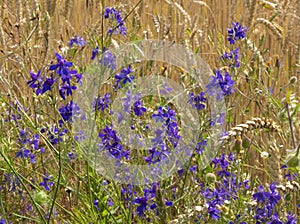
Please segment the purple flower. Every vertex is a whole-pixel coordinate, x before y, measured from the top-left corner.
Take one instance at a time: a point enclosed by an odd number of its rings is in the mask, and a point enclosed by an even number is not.
[[[29,154],[30,162],[34,164],[36,163],[35,157],[36,159],[36,155],[31,153]]]
[[[188,102],[193,105],[191,106],[197,109],[197,110],[201,110],[205,108],[205,102],[208,100],[205,98],[205,94],[204,92],[200,92],[196,97],[194,94],[195,93],[190,93],[190,98]]]
[[[246,37],[246,36],[245,32],[247,31],[247,27],[244,28],[244,27],[237,22],[233,22],[231,28],[227,28],[228,35],[227,40],[231,43],[229,44],[234,44],[236,40],[242,39]]]
[[[168,83],[164,83],[163,88],[164,86],[164,88],[160,90],[160,94],[165,95],[169,94],[169,92],[173,89],[166,84]]]
[[[102,145],[105,147],[100,150],[104,149],[108,151],[112,156],[114,158],[118,160],[122,159],[123,158],[129,159],[129,151],[124,149],[122,145],[120,144],[121,140],[117,135],[115,130],[112,129],[112,126],[107,126],[103,129],[102,129],[98,136],[101,138]]]
[[[52,78],[46,78],[45,83],[44,81],[42,89],[40,93],[42,94],[49,90],[51,91],[52,87],[52,86],[56,80],[55,79],[51,77]]]
[[[253,199],[254,199],[258,202],[267,202],[269,206],[270,209],[273,209],[276,204],[278,203],[281,198],[279,194],[276,190],[276,183],[271,183],[270,186],[270,192],[268,191],[264,191],[264,190],[263,186],[260,185],[257,192],[253,194]]]
[[[103,53],[101,60],[100,58],[99,63],[104,64],[102,65],[108,68],[115,69],[116,69],[116,56],[111,52],[107,50]]]
[[[106,93],[102,98],[96,97],[95,97],[93,102],[92,103],[93,108],[96,110],[101,110],[103,113],[105,109],[108,108],[110,103],[112,102],[110,98],[110,94],[108,93]]]
[[[145,215],[144,212],[146,211],[147,205],[147,198],[145,197],[139,197],[135,199],[134,202],[134,203],[139,204],[139,205],[136,210],[138,214],[139,217],[140,215],[140,217]]]
[[[234,67],[238,68],[240,67],[239,56],[238,51],[239,53],[239,48],[234,49],[236,50],[230,50],[230,52],[225,52],[221,57],[221,59],[226,60],[226,59],[229,60],[230,64],[229,65],[230,67]]]
[[[210,216],[213,220],[216,220],[220,218],[220,214],[219,216],[220,212],[221,214],[220,210],[217,209],[216,204],[218,203],[209,203],[208,206],[208,212]]]
[[[51,65],[49,68],[49,70],[53,70],[57,72],[58,75],[63,76],[63,75],[68,76],[69,72],[68,68],[73,66],[73,63],[71,62],[67,62],[60,54],[56,53],[57,64]]]
[[[29,158],[30,152],[30,150],[23,148],[21,148],[19,152],[16,153],[16,157],[18,157],[22,159],[27,158]]]
[[[39,142],[40,137],[39,134],[35,134],[34,136],[33,134],[33,137],[30,142],[31,145],[33,149],[38,150],[39,148],[38,144]]]
[[[225,113],[220,113],[219,115],[215,115],[213,111],[211,114],[210,124],[211,126],[215,126],[217,124],[224,124],[225,120]]]
[[[100,210],[99,205],[99,200],[97,199],[96,198],[93,202],[93,204],[97,210]]]
[[[78,117],[81,113],[81,111],[78,105],[74,103],[72,102],[74,101],[70,101],[69,103],[64,106],[60,107],[59,110],[60,114],[65,122],[69,121],[72,122],[72,118],[76,116]]]
[[[270,190],[269,203],[271,206],[275,206],[275,204],[277,204],[281,198],[279,194],[276,190],[276,187],[277,183],[271,183],[270,186]]]
[[[46,78],[46,79],[43,83],[43,80],[41,76],[40,69],[37,74],[34,74],[34,73],[30,71],[30,74],[32,79],[26,83],[28,84],[30,88],[35,89],[36,89],[36,94],[39,95],[44,93],[49,90],[51,90],[52,86],[56,80],[55,79],[51,77],[52,78]]]
[[[50,187],[54,186],[54,182],[49,181],[52,177],[53,176],[49,176],[47,173],[45,177],[44,177],[42,182],[40,182],[40,186],[43,186],[46,191],[50,191]]]
[[[30,88],[34,89],[38,87],[40,87],[41,84],[43,80],[42,80],[41,76],[41,72],[39,69],[37,74],[36,74],[31,71],[30,70],[31,80],[26,83],[28,84]]]
[[[134,78],[134,76],[132,75],[130,76],[131,72],[132,74],[131,65],[128,66],[128,67],[121,70],[119,74],[118,72],[115,76],[116,82],[116,86],[119,88],[121,88],[121,82],[124,86],[127,82],[131,83]]]
[[[80,84],[81,84],[82,75],[84,74],[80,73],[78,75],[77,71],[75,75],[74,73],[74,77],[76,78],[76,82]]]
[[[76,159],[77,156],[78,155],[73,152],[69,152],[68,155],[69,160],[72,161]]]
[[[204,150],[205,146],[207,146],[207,140],[203,140],[199,142],[198,142],[195,148],[195,149],[197,153],[198,154],[202,154],[202,153]]]
[[[151,210],[155,209],[157,207],[156,203],[153,203],[150,207]]]
[[[107,202],[110,207],[114,205],[114,203],[110,197],[109,199],[108,197]]]
[[[161,105],[157,110],[157,114],[153,114],[152,116],[152,120],[153,118],[156,122],[160,121],[158,122],[163,122],[164,120],[164,113],[163,108]]]
[[[133,110],[136,116],[142,116],[143,114],[144,113],[145,113],[147,109],[144,107],[143,106],[141,101],[139,100],[135,102],[133,108]]]
[[[157,146],[162,144],[163,143],[164,135],[164,131],[160,129],[156,129],[155,132],[156,137],[150,141],[153,143],[153,146],[157,147]]]
[[[47,130],[43,129],[43,132],[46,132],[47,131],[48,138],[51,144],[55,145],[60,142],[62,142],[62,136],[64,136],[67,132],[68,134],[68,129],[65,129],[59,130],[57,126],[53,126],[52,128]],[[60,124],[63,121],[59,121]]]
[[[92,49],[92,53],[91,60],[94,60],[99,53],[99,47],[98,46],[94,49]]]
[[[79,47],[83,47],[88,43],[84,41],[82,37],[75,35],[77,36],[72,37],[69,43],[70,48],[71,47],[75,44],[81,46]]]
[[[130,91],[129,90],[126,94],[126,97],[122,98],[121,99],[121,103],[122,101],[123,108],[126,113],[130,114],[131,110],[130,111],[131,107],[130,109],[132,103],[140,100],[141,98],[141,94],[139,93],[135,95],[132,95]]]
[[[253,195],[253,199],[254,199],[258,202],[266,202],[270,195],[270,193],[265,191],[264,192],[264,188],[261,184],[258,188],[258,192],[254,193]]]
[[[173,202],[171,201],[166,201],[165,205],[166,203],[166,206],[172,206],[173,204]]]
[[[230,74],[227,72],[223,75],[220,70],[216,70],[216,75],[211,77],[210,79],[210,83],[206,85],[206,93],[211,96],[215,95],[216,97],[216,99],[220,100],[224,97],[222,96],[231,95],[233,92],[233,88],[234,82],[231,78]]]
[[[120,33],[120,34],[125,36],[126,34],[126,27],[124,26],[124,22],[121,15],[121,11],[117,11],[115,8],[111,7],[112,8],[106,7],[104,13],[104,17],[105,19],[109,19],[111,23],[116,25],[116,28],[113,29],[111,28],[108,29],[108,33],[111,35],[114,29],[114,33],[116,34]]]
[[[152,139],[153,147],[149,149],[149,153],[150,155],[146,157],[144,157],[145,161],[149,164],[154,163],[156,163],[167,158],[168,154],[170,154],[170,149],[165,143],[165,141],[171,144],[168,145],[176,149],[178,142],[181,137],[179,134],[179,130],[178,125],[176,121],[176,112],[169,107],[168,108],[164,108],[160,106],[157,111],[158,113],[152,115],[152,119],[153,119],[162,123],[162,129],[159,129],[155,130],[156,138]]]
[[[272,221],[266,223],[269,224],[283,224],[283,222],[279,220],[278,214],[276,213],[275,212],[272,216]]]
[[[297,224],[297,220],[299,220],[294,216],[296,215],[292,214],[289,212],[287,215],[287,220],[285,224]]]
[[[71,96],[72,95],[72,91],[77,89],[77,87],[75,86],[73,86],[67,83],[65,83],[60,87],[59,92],[59,93],[63,100],[64,99],[65,101],[66,97],[64,96],[69,96],[69,95]]]
[[[155,199],[157,188],[157,183],[154,182],[150,188],[145,188],[143,189],[144,195],[141,197],[137,197],[133,199],[134,204],[138,204],[138,206],[136,209],[138,216],[143,217],[145,216],[145,213],[148,208],[149,208],[152,210],[156,208],[158,206],[152,201],[154,197]],[[151,204],[151,206],[148,205]]]

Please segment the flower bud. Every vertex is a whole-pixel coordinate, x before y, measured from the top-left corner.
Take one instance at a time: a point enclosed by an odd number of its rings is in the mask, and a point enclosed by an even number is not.
[[[290,84],[298,83],[296,82],[298,81],[296,76],[292,76],[289,81]]]
[[[299,166],[299,160],[298,156],[294,155],[296,156],[292,156],[288,161],[287,164],[289,168],[295,168]]]
[[[212,173],[207,173],[206,176],[206,182],[211,183],[217,182],[216,181],[216,175]]]

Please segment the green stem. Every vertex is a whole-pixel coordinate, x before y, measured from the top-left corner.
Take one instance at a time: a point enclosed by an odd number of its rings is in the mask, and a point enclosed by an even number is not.
[[[22,186],[28,195],[33,204],[42,220],[43,223],[47,223],[44,216],[42,212],[38,206],[38,205],[34,200],[30,192],[24,183],[22,179],[23,177],[17,173],[17,172],[12,165],[2,150],[0,150],[0,152],[1,156],[2,156],[9,167],[13,172],[16,176],[20,182]]]

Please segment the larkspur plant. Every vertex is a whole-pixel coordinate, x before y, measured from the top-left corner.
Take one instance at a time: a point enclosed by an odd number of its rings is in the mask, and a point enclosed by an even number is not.
[[[236,41],[242,39],[246,37],[246,32],[248,28],[244,27],[238,22],[233,22],[231,28],[227,28],[228,35],[227,39],[231,45],[235,44]]]
[[[87,43],[82,37],[75,35],[77,36],[72,37],[69,43],[70,48],[71,47],[75,44],[75,45],[79,45],[80,47],[84,47]]]
[[[108,33],[111,34],[113,33],[116,34],[120,33],[122,35],[126,35],[126,27],[124,26],[124,22],[121,15],[121,11],[119,11],[112,7],[111,8],[107,7],[106,6],[104,13],[104,18],[110,20],[111,25],[115,25],[115,27],[114,28],[110,27],[108,30]]]
[[[221,59],[227,60],[228,59],[230,63],[229,65],[230,67],[234,67],[238,68],[240,67],[239,56],[239,48],[235,48],[235,50],[231,50],[230,52],[225,52],[224,55],[221,56]]]
[[[126,14],[127,6],[117,7],[106,7],[102,6],[102,24],[98,22],[86,32],[87,36],[83,37],[76,35],[71,38],[69,42],[63,43],[52,57],[52,62],[41,66],[23,66],[22,70],[29,68],[34,71],[28,71],[26,83],[33,96],[23,96],[14,100],[0,96],[3,107],[3,118],[0,123],[1,130],[0,135],[0,223],[173,223],[284,224],[297,224],[300,207],[299,184],[299,153],[300,145],[296,146],[296,137],[291,140],[282,135],[286,143],[293,142],[292,156],[285,161],[280,158],[277,172],[282,174],[280,178],[276,178],[266,172],[268,158],[261,159],[263,166],[255,166],[248,164],[251,150],[256,150],[263,154],[264,143],[258,143],[248,137],[250,126],[263,127],[262,131],[268,130],[267,122],[258,125],[253,120],[245,124],[241,124],[221,135],[235,144],[227,144],[223,142],[217,156],[208,159],[209,163],[206,167],[201,167],[202,158],[211,148],[210,129],[220,124],[234,125],[232,111],[236,103],[241,111],[237,96],[241,91],[235,91],[242,75],[248,66],[247,47],[242,41],[251,30],[238,22],[233,22],[230,28],[227,28],[226,46],[220,46],[221,55],[217,61],[223,66],[217,67],[206,85],[199,87],[197,82],[185,86],[184,92],[179,92],[166,82],[159,91],[158,95],[143,96],[136,83],[140,76],[147,74],[147,69],[154,73],[161,64],[137,62],[129,64],[118,69],[116,52],[111,45],[118,46],[117,41],[140,39],[135,33],[140,25],[126,26],[138,23],[138,17],[127,23],[131,13],[137,14],[143,8],[135,6]],[[90,79],[89,72],[94,68],[77,59],[78,55],[101,69],[99,76],[107,72],[111,73],[107,80],[100,80],[107,85],[94,96],[89,106],[96,121],[97,145],[95,154],[108,155],[117,167],[130,164],[144,165],[151,168],[156,175],[162,175],[163,170],[153,167],[168,160],[179,148],[184,136],[182,114],[171,101],[170,93],[186,94],[186,105],[191,107],[199,117],[201,133],[186,164],[174,164],[174,174],[158,181],[146,178],[146,185],[134,185],[130,183],[120,183],[108,178],[96,169],[84,156],[85,151],[81,150],[81,144],[90,141],[85,130],[74,130],[76,120],[85,125],[86,115],[74,98],[75,93],[83,91],[84,78]],[[216,98],[218,102],[224,101],[230,109],[217,114],[210,110],[210,98]],[[162,28],[166,39],[173,36],[173,30],[163,26],[160,16],[153,18],[157,32]],[[295,121],[299,103],[294,107],[287,105],[287,120],[290,124]],[[139,144],[137,148],[131,147],[130,141],[140,141],[145,135],[150,145]],[[113,104],[122,90],[125,96],[120,97],[120,111],[114,111]],[[120,132],[117,125],[124,124],[121,131],[134,133],[129,141]],[[280,101],[272,93],[269,108],[275,107]],[[40,45],[29,45],[30,37],[20,47],[26,53],[25,44],[32,50]],[[187,28],[189,39],[184,41],[187,45],[195,35],[194,29]],[[169,76],[169,67],[162,73],[158,68],[157,75]],[[183,7],[172,2],[173,7],[184,13]],[[254,77],[248,77],[244,84],[255,85],[251,81]],[[151,36],[151,29],[147,27],[146,37]],[[17,55],[12,61],[24,62]],[[51,19],[53,12],[49,12],[44,18]],[[292,102],[291,94],[287,93],[288,103]],[[251,101],[256,97],[248,97],[243,92],[243,96]],[[184,15],[186,26],[190,18]],[[229,139],[230,135],[238,136],[235,140]],[[180,79],[186,79],[185,74],[180,74]],[[101,31],[92,34],[101,25]],[[35,57],[29,57],[24,61],[31,61]],[[117,121],[112,120],[112,115],[116,115]],[[49,37],[45,34],[45,41]],[[266,3],[270,8],[271,3]],[[32,102],[26,102],[32,98]]]

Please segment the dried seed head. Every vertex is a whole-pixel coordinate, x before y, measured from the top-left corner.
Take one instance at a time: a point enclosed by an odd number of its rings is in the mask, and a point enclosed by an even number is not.
[[[292,76],[289,81],[290,85],[291,84],[297,83],[298,80],[296,76]]]
[[[260,129],[265,128],[270,130],[271,131],[280,132],[281,130],[279,126],[271,119],[266,118],[264,117],[260,118],[256,117],[258,118],[253,118],[251,119],[246,121],[245,123],[239,124],[228,131],[228,135],[220,138],[221,141],[231,141],[229,140],[233,137],[235,138],[237,137],[242,135],[240,134],[245,134],[250,131],[256,129]]]

